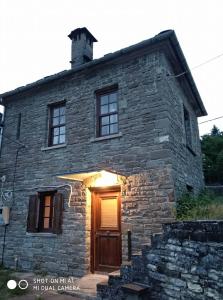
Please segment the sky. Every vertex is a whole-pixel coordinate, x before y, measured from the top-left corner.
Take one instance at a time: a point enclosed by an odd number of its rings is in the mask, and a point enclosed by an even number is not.
[[[140,0],[136,1],[130,0],[87,0],[83,1],[73,0],[0,0],[0,93],[16,88],[44,77],[70,68],[71,42],[67,35],[77,27],[87,27],[99,42],[94,44],[94,58],[98,58],[106,54],[137,43],[152,37],[162,31],[168,29],[174,29],[193,75],[195,82],[208,113],[207,117],[198,118],[199,123],[218,117],[223,116],[223,78],[222,74],[223,66],[223,55],[216,59],[193,70],[193,68],[223,53],[223,0],[153,0]],[[214,124],[223,131],[223,117],[221,119],[199,125],[201,135],[209,132]]]

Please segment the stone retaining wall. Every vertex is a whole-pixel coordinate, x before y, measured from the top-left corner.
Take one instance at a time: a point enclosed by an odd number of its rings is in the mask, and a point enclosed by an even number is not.
[[[215,186],[206,186],[206,189],[211,192],[212,192],[216,195],[222,195],[223,197],[223,185],[217,185]]]
[[[164,233],[161,235],[155,235],[152,241],[151,247],[143,247],[141,257],[133,257],[132,266],[123,266],[121,270],[121,275],[119,280],[119,284],[107,286],[104,290],[99,288],[99,296],[103,299],[127,299],[125,298],[120,298],[123,283],[131,282],[135,282],[147,285],[150,288],[146,298],[155,300],[192,299],[196,300],[203,299],[213,299],[218,300],[223,299],[223,221],[215,222],[216,221],[204,222],[180,222],[164,225]],[[113,291],[113,297],[109,298],[111,291]]]

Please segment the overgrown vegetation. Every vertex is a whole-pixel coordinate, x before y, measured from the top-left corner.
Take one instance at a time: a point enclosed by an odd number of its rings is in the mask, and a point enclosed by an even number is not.
[[[27,294],[27,290],[23,290],[18,287],[18,286],[14,289],[11,290],[7,288],[7,282],[12,279],[16,280],[16,278],[12,275],[12,271],[4,268],[0,266],[0,300],[3,300],[10,299],[15,296],[20,296],[25,294],[26,292]]]
[[[203,167],[205,179],[206,183],[211,184],[223,184],[223,132],[222,132],[215,126],[212,127],[211,133],[206,135],[202,136],[201,140],[201,144],[203,161]]]
[[[182,196],[177,202],[176,207],[176,212],[175,210],[177,220],[208,220],[212,219],[218,220],[222,219],[223,221],[223,196],[216,196],[209,192],[205,191],[200,194],[201,195],[195,196],[191,195],[187,193]]]

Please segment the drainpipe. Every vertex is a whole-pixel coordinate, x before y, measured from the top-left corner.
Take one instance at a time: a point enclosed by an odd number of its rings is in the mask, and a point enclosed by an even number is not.
[[[4,107],[0,104],[0,154],[1,152],[2,141],[3,131],[4,115]],[[2,99],[0,99],[0,103],[1,103]],[[2,107],[2,112],[1,110]]]
[[[132,257],[132,245],[131,232],[129,229],[127,232],[128,246],[128,261],[131,261]]]

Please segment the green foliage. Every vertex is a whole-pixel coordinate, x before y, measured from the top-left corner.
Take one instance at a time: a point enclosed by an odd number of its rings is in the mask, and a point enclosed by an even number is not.
[[[211,131],[211,135],[213,136],[217,136],[221,135],[221,133],[219,129],[220,128],[218,128],[214,125]]]
[[[14,296],[18,296],[23,295],[28,292],[26,291],[28,290],[23,290],[21,289],[17,286],[15,289],[11,290],[7,288],[7,282],[12,279],[16,280],[16,278],[12,275],[12,271],[8,269],[6,269],[1,266],[0,269],[0,300],[3,300],[10,299]]]
[[[202,136],[201,142],[201,146],[203,155],[203,167],[205,179],[206,183],[210,183],[211,184],[215,183],[219,183],[223,184],[223,132],[219,132],[221,131],[215,126],[211,129],[211,134]]]
[[[205,191],[200,194],[201,195],[195,196],[193,196],[189,194],[185,194],[177,201],[175,215],[176,213],[176,218],[179,220],[200,220],[215,219],[222,220],[223,218],[223,197],[218,196],[218,197],[206,191]]]

